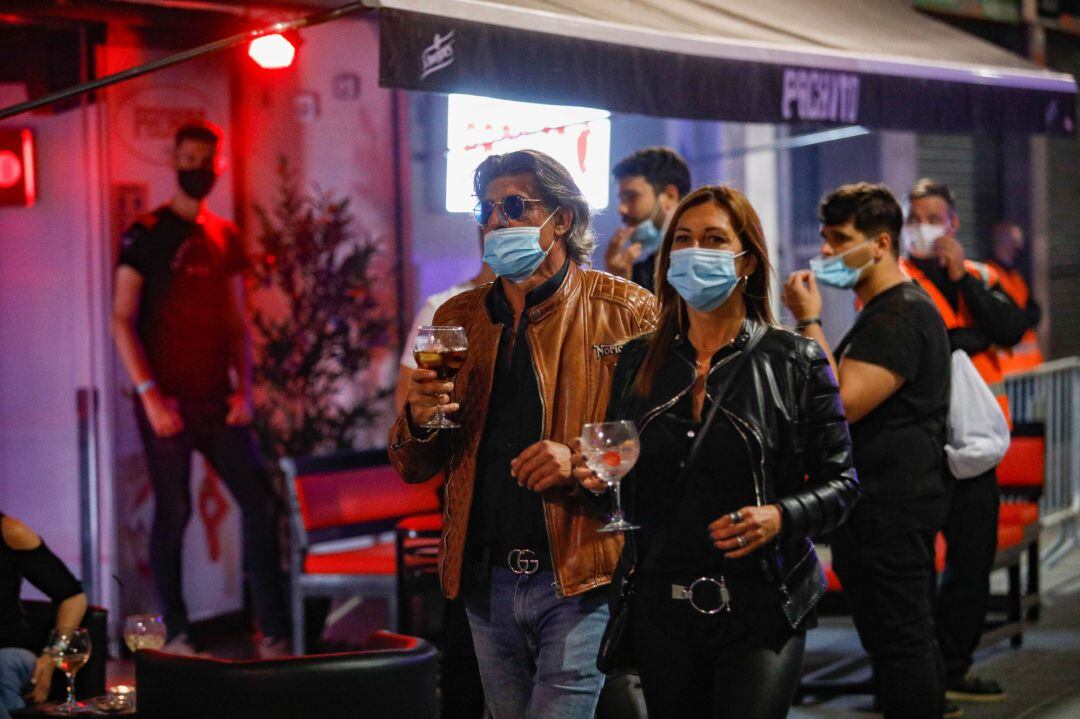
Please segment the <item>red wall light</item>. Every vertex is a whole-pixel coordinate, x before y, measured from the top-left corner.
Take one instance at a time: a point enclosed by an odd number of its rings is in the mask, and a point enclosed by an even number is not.
[[[32,132],[28,129],[0,130],[0,206],[17,206],[30,207],[34,205],[36,200],[36,169],[34,163],[34,144]]]
[[[295,38],[289,38],[281,34],[270,34],[252,40],[249,45],[248,54],[259,66],[265,69],[280,69],[290,67],[295,58],[298,44]]]

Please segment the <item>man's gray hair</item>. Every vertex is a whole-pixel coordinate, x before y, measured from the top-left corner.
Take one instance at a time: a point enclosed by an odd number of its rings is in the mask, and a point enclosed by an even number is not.
[[[533,150],[521,150],[505,154],[488,156],[476,169],[474,175],[474,190],[477,197],[482,200],[488,184],[496,178],[528,173],[535,178],[539,198],[551,212],[559,208],[569,209],[573,215],[571,226],[563,238],[569,257],[579,265],[591,265],[591,256],[596,244],[595,235],[591,228],[591,214],[587,200],[565,167],[547,154]]]

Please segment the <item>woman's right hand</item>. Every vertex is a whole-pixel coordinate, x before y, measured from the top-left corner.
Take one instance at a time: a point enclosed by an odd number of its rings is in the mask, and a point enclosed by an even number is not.
[[[437,408],[441,407],[444,413],[456,412],[460,407],[459,403],[450,402],[450,396],[454,388],[454,382],[439,380],[436,371],[417,368],[413,373],[410,379],[406,400],[412,420],[418,425],[424,424],[433,418],[436,414]]]
[[[572,475],[581,485],[595,494],[601,494],[608,491],[608,484],[598,477],[595,472],[588,468],[585,457],[580,451],[580,439],[574,439],[570,446],[573,453],[571,459],[572,471]]]

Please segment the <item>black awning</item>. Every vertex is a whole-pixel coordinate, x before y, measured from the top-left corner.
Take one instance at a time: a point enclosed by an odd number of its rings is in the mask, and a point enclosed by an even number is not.
[[[494,3],[466,3],[483,21],[462,19],[460,11],[436,15],[388,7],[413,3],[383,2],[380,11],[380,85],[411,90],[473,94],[514,100],[586,106],[666,117],[773,123],[820,123],[927,132],[992,132],[1068,134],[1074,133],[1076,85],[1071,76],[1038,69],[1019,58],[1008,67],[934,59],[883,57],[829,49],[811,49],[651,30],[508,6],[492,13]],[[422,5],[446,9],[463,4],[451,1]],[[506,17],[506,25],[492,19]]]

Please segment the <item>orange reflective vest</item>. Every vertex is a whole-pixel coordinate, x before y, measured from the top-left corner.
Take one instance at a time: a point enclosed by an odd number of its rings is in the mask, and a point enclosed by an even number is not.
[[[954,309],[936,285],[920,270],[906,258],[901,258],[900,264],[903,271],[920,285],[933,301],[943,319],[947,329],[974,327],[975,323],[966,305],[962,293],[958,293],[958,307]],[[992,389],[1008,420],[1009,416],[1008,398],[1005,394],[1003,385],[1004,373],[1001,360],[1001,354],[996,346],[991,347],[971,357],[972,362],[982,377]],[[988,286],[992,285],[999,279],[993,269],[982,263],[966,260],[964,263],[966,271]]]
[[[1033,328],[1026,331],[1020,342],[1012,348],[1001,353],[1002,368],[1005,374],[1029,370],[1043,363],[1044,358],[1039,347],[1036,333]],[[987,264],[995,271],[1002,288],[1021,309],[1026,309],[1030,296],[1029,287],[1018,270],[1009,270],[990,260]]]

